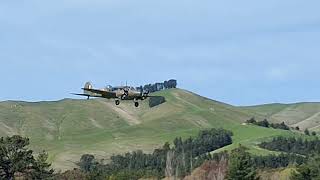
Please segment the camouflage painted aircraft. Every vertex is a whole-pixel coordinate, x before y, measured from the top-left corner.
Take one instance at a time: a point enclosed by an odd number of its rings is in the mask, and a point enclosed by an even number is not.
[[[145,92],[142,90],[138,91],[133,87],[125,86],[121,86],[115,87],[107,86],[106,88],[100,89],[94,89],[91,83],[87,82],[84,87],[85,88],[82,88],[84,92],[81,94],[72,93],[73,95],[86,96],[88,100],[91,97],[96,97],[110,99],[115,99],[115,105],[119,105],[121,100],[133,100],[134,102],[135,107],[139,107],[139,100],[144,100],[152,96],[149,96],[149,92]]]

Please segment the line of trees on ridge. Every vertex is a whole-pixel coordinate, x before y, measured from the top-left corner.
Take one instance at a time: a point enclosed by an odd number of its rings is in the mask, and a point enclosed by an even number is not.
[[[166,89],[176,88],[177,86],[177,80],[173,79],[170,79],[170,80],[159,83],[159,82],[152,84],[147,84],[143,86],[137,87],[136,88],[137,90],[141,90],[141,89],[145,91],[154,92],[160,91]]]

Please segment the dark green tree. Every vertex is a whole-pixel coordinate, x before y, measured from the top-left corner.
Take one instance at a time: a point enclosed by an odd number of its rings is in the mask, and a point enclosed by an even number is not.
[[[52,177],[53,170],[49,169],[50,165],[46,163],[47,158],[47,154],[44,152],[39,154],[37,159],[34,158],[32,151],[27,148],[29,144],[29,139],[20,136],[16,135],[11,137],[1,137],[0,140],[0,179],[6,179],[10,180],[14,178],[19,172],[19,176],[28,177],[34,179],[48,179]]]
[[[23,138],[19,136],[13,136],[11,137],[1,137],[0,142],[0,179],[6,179],[10,180],[13,179],[15,174],[18,173],[24,174],[28,172],[28,168],[29,170],[31,168],[34,161],[33,154],[32,156],[32,151],[27,149],[26,146],[29,145],[29,139],[27,138]]]
[[[256,171],[253,160],[250,154],[250,153],[247,152],[247,148],[241,145],[236,149],[232,150],[229,159],[229,167],[227,177],[227,179],[232,180],[253,180],[257,179],[256,175]]]
[[[304,134],[310,136],[310,133],[308,129],[305,129],[304,133],[306,133]]]
[[[252,124],[256,124],[257,122],[253,116],[252,118],[251,118],[245,122]]]
[[[168,89],[168,81],[164,81],[164,88],[167,89]]]
[[[95,158],[93,155],[87,154],[85,154],[81,156],[80,161],[78,164],[81,170],[83,170],[85,172],[90,172],[92,169],[94,164]]]
[[[315,157],[314,157],[305,164],[304,164],[299,167],[298,167],[296,172],[293,172],[293,174],[291,178],[293,180],[316,180],[320,179],[320,156],[318,155]]]
[[[264,121],[259,122],[259,126],[266,127],[268,128],[270,124],[269,123],[267,119],[262,120]]]
[[[48,155],[49,154],[44,151],[40,153],[39,154],[35,161],[34,162],[33,167],[31,173],[31,178],[34,179],[52,179],[52,178],[54,171],[54,170],[50,168],[51,164],[47,163]]]
[[[176,88],[177,86],[177,80],[172,79],[168,81],[168,88]]]

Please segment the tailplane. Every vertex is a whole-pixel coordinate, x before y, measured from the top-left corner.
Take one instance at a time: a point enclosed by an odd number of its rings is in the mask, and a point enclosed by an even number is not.
[[[92,97],[92,92],[89,91],[92,89],[92,84],[89,82],[87,82],[84,87],[85,88],[82,88],[84,92],[82,93],[84,94],[72,93],[70,94],[81,96],[86,96],[88,100],[90,97],[91,95]]]

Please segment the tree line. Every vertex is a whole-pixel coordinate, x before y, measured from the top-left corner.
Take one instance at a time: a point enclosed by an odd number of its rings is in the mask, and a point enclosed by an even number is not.
[[[259,145],[262,148],[269,149],[267,150],[286,152],[286,153],[295,154],[295,156],[300,157],[295,161],[297,166],[296,170],[291,175],[290,179],[295,180],[307,180],[320,179],[320,140],[317,138],[310,140],[300,138],[288,137],[290,138],[284,137],[275,137],[272,141],[268,142],[264,142]]]
[[[262,121],[256,121],[255,118],[252,118],[248,120],[247,119],[246,123],[255,125],[268,128],[280,129],[285,130],[290,130],[289,126],[287,126],[284,122],[280,123],[268,123],[270,122],[266,119],[265,119]]]
[[[112,155],[110,163],[105,164],[96,159],[93,155],[86,154],[82,156],[78,164],[80,170],[76,169],[62,173],[54,173],[54,170],[50,168],[51,164],[47,163],[48,155],[45,151],[41,152],[37,155],[34,155],[33,151],[28,149],[29,139],[20,136],[4,137],[0,138],[0,179],[7,179],[11,180],[16,178],[25,179],[114,179],[139,179],[143,177],[155,177],[162,178],[166,176],[173,176],[182,177],[189,173],[195,168],[203,162],[204,158],[196,158],[199,157],[204,157],[203,155],[232,143],[232,132],[222,129],[210,129],[199,132],[198,136],[188,138],[184,140],[180,137],[175,139],[172,148],[169,143],[165,143],[161,148],[157,149],[151,154],[144,153],[140,150],[122,155]]]
[[[13,179],[17,178],[28,179],[98,179],[130,179],[153,178],[175,177],[180,178],[190,175],[193,170],[201,166],[207,162],[211,162],[212,167],[220,172],[219,176],[232,180],[243,179],[254,180],[259,178],[257,174],[258,169],[268,169],[284,167],[291,165],[297,167],[290,179],[297,180],[320,179],[320,140],[316,138],[312,140],[308,140],[300,138],[277,137],[269,142],[262,142],[259,146],[268,150],[284,152],[278,155],[272,154],[265,156],[256,156],[249,153],[247,148],[241,145],[230,152],[212,153],[211,152],[232,143],[232,132],[221,129],[207,129],[199,132],[197,136],[184,139],[180,137],[175,138],[172,145],[165,143],[161,148],[155,149],[150,155],[140,150],[125,154],[112,156],[109,163],[105,164],[97,159],[92,155],[87,154],[83,155],[77,164],[80,169],[76,169],[61,173],[54,173],[54,171],[47,162],[48,154],[44,151],[36,155],[26,147],[29,145],[29,139],[20,136],[4,137],[0,138],[0,179]]]
[[[82,171],[88,173],[91,179],[104,179],[108,178],[123,179],[136,179],[152,177],[162,178],[167,177],[183,177],[191,173],[192,170],[201,163],[197,158],[210,152],[230,144],[232,143],[232,133],[229,131],[221,129],[212,129],[208,130],[204,130],[199,133],[197,137],[190,137],[184,140],[180,137],[175,139],[171,148],[169,143],[165,143],[161,148],[157,149],[156,148],[152,154],[143,153],[141,150],[128,153],[124,155],[112,155],[110,163],[106,164],[100,163],[91,155],[86,154],[82,156],[79,165]]]
[[[271,154],[264,156],[255,156],[253,157],[255,166],[258,168],[266,169],[264,168],[274,169],[278,168],[287,167],[290,165],[301,165],[308,159],[303,156],[295,154],[289,153],[282,153],[278,155],[272,154]]]
[[[160,90],[175,88],[177,87],[177,80],[173,79],[170,79],[170,80],[162,82],[159,83],[159,82],[152,84],[147,84],[143,86],[138,87],[135,89],[140,90],[147,91],[152,93],[153,92],[162,91]]]
[[[278,155],[256,156],[250,154],[245,146],[240,145],[229,153],[225,151],[219,153],[211,154],[213,150],[220,148],[228,144],[232,143],[231,137],[232,133],[224,130],[219,130],[213,129],[211,130],[201,131],[196,138],[190,138],[183,140],[180,137],[175,139],[172,148],[168,142],[162,148],[154,150],[153,154],[146,154],[141,151],[137,151],[123,155],[116,155],[111,158],[111,162],[106,165],[100,163],[91,155],[84,155],[81,159],[79,165],[82,170],[87,173],[91,179],[129,179],[152,178],[156,177],[159,179],[166,177],[175,177],[182,178],[190,174],[192,170],[208,162],[217,162],[214,168],[227,168],[225,169],[219,169],[223,172],[221,177],[232,180],[254,180],[259,179],[257,172],[258,169],[268,169],[284,167],[291,165],[302,165],[307,162],[307,158],[303,156],[291,153],[282,153]],[[216,167],[222,164],[218,162],[222,160],[227,160],[227,167]]]
[[[279,151],[303,155],[316,154],[320,154],[320,140],[317,138],[313,140],[309,140],[300,138],[288,137],[283,137],[279,136],[281,137],[277,137],[273,138],[270,142],[262,142],[259,146],[259,147],[270,150],[275,151]]]

